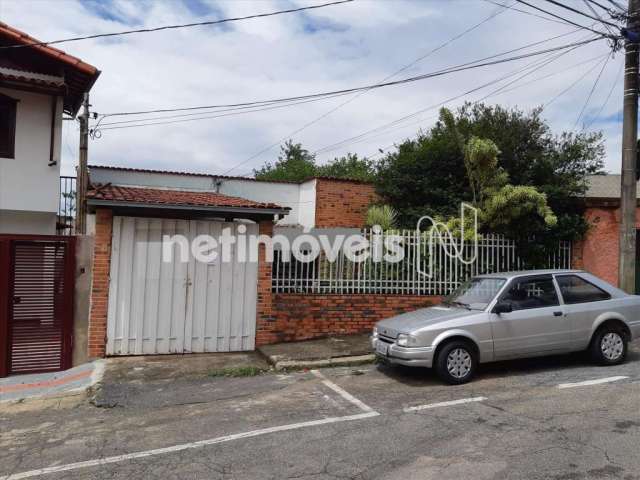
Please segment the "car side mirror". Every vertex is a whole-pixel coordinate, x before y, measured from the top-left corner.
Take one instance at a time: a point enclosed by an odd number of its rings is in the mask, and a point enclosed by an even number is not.
[[[495,306],[493,310],[493,312],[497,314],[508,313],[512,312],[513,310],[512,304],[509,302],[498,302]]]

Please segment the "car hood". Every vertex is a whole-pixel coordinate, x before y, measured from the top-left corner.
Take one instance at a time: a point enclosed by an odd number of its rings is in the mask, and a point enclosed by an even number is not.
[[[454,307],[437,306],[422,309],[398,315],[381,321],[377,323],[378,333],[391,338],[396,338],[399,333],[410,333],[416,330],[450,320],[462,318],[480,313],[478,310],[471,310]]]

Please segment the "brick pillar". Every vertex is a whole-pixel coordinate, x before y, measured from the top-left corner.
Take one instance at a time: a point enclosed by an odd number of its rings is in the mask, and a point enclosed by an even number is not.
[[[276,319],[273,315],[273,298],[271,286],[272,263],[266,262],[266,247],[260,243],[258,255],[258,273],[256,327],[256,346],[275,343],[277,339],[275,324]],[[273,236],[273,222],[269,220],[259,222],[259,235]]]
[[[89,359],[105,357],[106,344],[108,297],[112,234],[112,223],[113,215],[111,210],[98,208],[95,214],[95,239],[93,269],[93,275],[91,291],[90,314],[88,332],[88,355]]]

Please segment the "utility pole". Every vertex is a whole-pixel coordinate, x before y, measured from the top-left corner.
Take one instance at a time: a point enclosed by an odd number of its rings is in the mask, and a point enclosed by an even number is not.
[[[83,101],[83,112],[79,115],[80,129],[79,154],[79,162],[77,174],[76,195],[76,233],[82,235],[86,234],[86,217],[87,213],[86,202],[86,196],[88,185],[88,172],[87,165],[88,147],[89,125],[89,94],[85,91]]]

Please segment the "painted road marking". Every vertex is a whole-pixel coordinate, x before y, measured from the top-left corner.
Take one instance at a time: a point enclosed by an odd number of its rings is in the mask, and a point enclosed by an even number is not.
[[[471,398],[467,398],[430,404],[404,408],[404,412],[407,413],[429,409],[451,406],[469,403],[475,402],[479,402],[483,401],[487,399],[486,397],[475,397]]]
[[[361,409],[362,411],[376,413],[373,409],[346,391],[336,384],[327,379],[322,373],[317,370],[311,370],[311,373],[321,380],[323,384],[337,393],[344,399]]]
[[[241,439],[255,437],[267,434],[335,423],[353,421],[377,416],[380,414],[372,411],[354,415],[339,417],[332,417],[316,420],[272,427],[188,443],[162,448],[120,455],[56,466],[48,467],[4,476],[0,476],[0,480],[17,480],[80,469],[105,465],[136,459],[178,452]]]
[[[559,384],[558,388],[562,389],[569,388],[573,388],[577,387],[595,385],[613,382],[630,378],[627,376],[613,376],[604,378],[573,383],[569,383]]]

